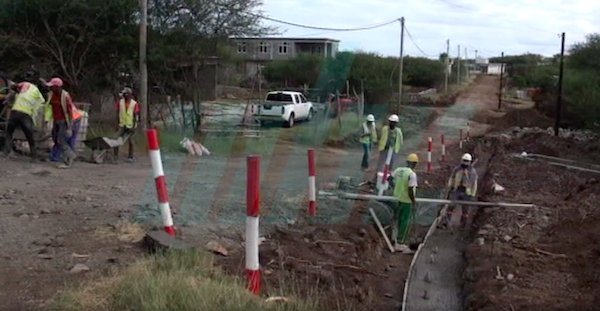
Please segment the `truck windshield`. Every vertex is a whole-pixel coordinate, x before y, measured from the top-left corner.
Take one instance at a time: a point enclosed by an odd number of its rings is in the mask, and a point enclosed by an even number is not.
[[[273,94],[268,94],[266,100],[269,101],[290,102],[293,102],[292,97],[291,95],[282,93],[271,93]]]

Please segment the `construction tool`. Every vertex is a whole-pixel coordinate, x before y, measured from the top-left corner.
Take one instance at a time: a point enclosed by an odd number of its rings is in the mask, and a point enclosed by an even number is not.
[[[390,252],[394,253],[396,251],[395,250],[385,232],[378,218],[372,208],[369,208],[369,211],[375,222],[387,245]]]

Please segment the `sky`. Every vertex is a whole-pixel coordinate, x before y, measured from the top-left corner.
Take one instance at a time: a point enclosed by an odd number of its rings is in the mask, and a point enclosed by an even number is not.
[[[479,57],[499,56],[501,52],[510,55],[533,53],[551,56],[560,52],[560,32],[566,32],[566,50],[574,43],[584,41],[587,34],[600,32],[600,0],[573,0],[569,1],[551,0],[364,0],[263,0],[262,13],[269,17],[294,23],[331,28],[352,28],[375,25],[404,17],[406,27],[412,38],[405,34],[404,49],[406,55],[436,58],[446,50],[446,40],[450,39],[450,55],[455,57],[460,44],[460,55],[464,56],[466,46],[468,57],[473,58],[476,49]],[[398,56],[400,48],[400,22],[376,29],[353,32],[339,32],[305,29],[264,20],[265,25],[277,26],[281,36],[292,37],[324,37],[340,40],[340,50],[375,52],[382,55]]]

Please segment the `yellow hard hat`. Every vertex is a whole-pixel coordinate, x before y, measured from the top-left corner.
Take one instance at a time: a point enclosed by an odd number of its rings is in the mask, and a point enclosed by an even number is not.
[[[419,162],[417,154],[413,153],[412,153],[407,156],[407,161],[410,162],[417,163]]]

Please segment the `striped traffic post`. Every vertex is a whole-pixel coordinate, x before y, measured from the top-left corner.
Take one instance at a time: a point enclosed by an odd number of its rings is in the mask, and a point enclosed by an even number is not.
[[[246,230],[245,259],[246,275],[248,283],[248,289],[254,294],[259,295],[260,291],[260,278],[259,255],[259,228],[260,196],[260,157],[256,155],[247,156],[247,184],[246,203],[247,207]]]
[[[308,194],[309,200],[308,213],[311,217],[316,215],[316,175],[315,154],[315,150],[311,148],[307,150],[309,175],[308,178]]]
[[[445,160],[446,153],[445,142],[445,135],[443,134],[441,134],[441,161],[444,162]]]
[[[427,162],[427,172],[431,172],[432,170],[432,137],[428,137],[428,143]]]
[[[159,204],[159,208],[161,215],[165,232],[173,237],[176,233],[173,223],[169,202],[168,191],[160,154],[158,135],[156,129],[149,129],[147,132],[147,139],[150,159],[153,171]]]
[[[379,190],[379,195],[382,195],[385,190],[387,190],[388,186],[388,177],[389,177],[391,173],[390,171],[391,161],[393,153],[393,146],[389,148],[388,147],[388,152],[386,156],[386,160],[385,162],[383,174],[381,182],[381,187]]]

